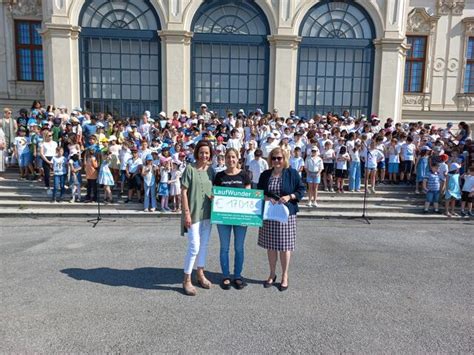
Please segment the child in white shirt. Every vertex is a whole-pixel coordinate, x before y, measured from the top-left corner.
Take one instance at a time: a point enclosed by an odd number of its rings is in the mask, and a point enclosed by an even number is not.
[[[344,191],[343,184],[345,176],[346,178],[347,168],[347,163],[350,159],[350,155],[347,153],[347,149],[345,145],[341,146],[340,145],[339,151],[337,155],[336,162],[336,174],[337,182],[336,180],[337,188],[337,192],[343,193]]]

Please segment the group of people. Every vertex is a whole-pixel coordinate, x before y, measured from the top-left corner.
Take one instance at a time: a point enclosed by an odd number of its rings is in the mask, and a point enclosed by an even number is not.
[[[276,110],[266,113],[259,109],[247,114],[242,110],[236,113],[228,112],[223,116],[209,110],[206,104],[201,105],[199,112],[176,111],[169,117],[164,111],[155,116],[146,110],[140,117],[115,117],[108,113],[91,114],[77,107],[70,111],[64,106],[45,108],[36,100],[30,110],[21,109],[16,117],[11,109],[5,108],[0,123],[0,174],[9,165],[19,165],[19,179],[43,181],[46,193],[54,203],[62,200],[70,190],[70,203],[97,201],[102,188],[104,203],[114,203],[125,194],[125,204],[136,197],[143,205],[144,211],[182,212],[182,231],[188,234],[188,248],[185,260],[183,290],[188,296],[197,294],[191,279],[192,268],[197,265],[197,281],[202,288],[209,288],[211,284],[204,272],[208,243],[211,231],[210,215],[213,185],[247,189],[262,189],[267,203],[284,204],[290,210],[287,223],[265,220],[259,231],[258,244],[267,250],[270,272],[264,285],[267,289],[276,283],[276,263],[280,257],[282,275],[279,290],[288,289],[288,271],[291,252],[295,249],[297,205],[308,191],[307,207],[318,207],[318,191],[322,189],[336,193],[358,192],[367,187],[366,193],[376,193],[377,184],[412,184],[416,193],[427,193],[424,211],[428,212],[432,203],[436,213],[444,196],[446,216],[455,216],[458,200],[462,216],[473,216],[472,207],[474,192],[474,149],[469,125],[462,121],[455,128],[453,122],[441,127],[421,122],[396,123],[388,117],[383,125],[377,115],[353,117],[346,111],[339,115],[330,112],[307,119],[298,117],[292,110],[286,118]],[[220,259],[223,276],[220,287],[242,289],[246,285],[242,277],[246,226],[217,225],[220,241]],[[232,232],[234,236],[235,257],[233,279],[230,274],[229,253]],[[85,197],[81,193],[83,176],[87,187]]]
[[[115,117],[107,113],[90,114],[77,107],[70,112],[65,106],[44,108],[39,101],[35,101],[30,110],[21,109],[16,116],[11,109],[5,108],[0,123],[0,155],[0,171],[5,170],[5,165],[18,164],[20,179],[35,179],[43,182],[51,202],[64,200],[66,192],[70,193],[70,201],[96,202],[100,186],[105,203],[114,203],[126,193],[124,203],[136,197],[146,211],[181,211],[181,177],[187,164],[195,162],[193,154],[196,144],[202,140],[210,141],[213,151],[212,167],[215,173],[225,169],[225,152],[232,147],[239,152],[239,165],[250,174],[250,183],[253,188],[257,186],[261,173],[268,168],[267,159],[272,148],[281,147],[288,157],[290,166],[297,171],[308,186],[308,207],[318,207],[318,191],[322,189],[336,193],[361,192],[367,180],[368,193],[376,193],[377,184],[413,184],[416,193],[425,192],[424,181],[429,176],[433,162],[439,165],[440,195],[448,200],[462,200],[461,213],[468,214],[464,206],[470,206],[472,200],[456,193],[446,195],[446,187],[457,185],[465,192],[470,188],[469,167],[473,165],[471,132],[468,124],[461,121],[456,128],[452,122],[442,127],[420,122],[406,123],[395,123],[389,117],[383,125],[376,115],[353,118],[347,110],[340,115],[329,113],[307,119],[298,117],[293,110],[285,118],[276,110],[266,113],[259,109],[247,115],[242,109],[238,113],[227,112],[223,117],[211,111],[203,104],[198,112],[176,111],[169,117],[164,111],[155,116],[146,110],[140,117]],[[459,164],[459,179],[450,179],[449,173],[454,164]],[[85,173],[86,196],[81,196],[82,174]],[[439,202],[440,197],[428,193],[430,203]]]

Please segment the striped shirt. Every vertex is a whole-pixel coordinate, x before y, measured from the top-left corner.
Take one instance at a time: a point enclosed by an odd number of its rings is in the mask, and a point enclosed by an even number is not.
[[[427,190],[430,191],[439,191],[440,189],[440,178],[438,172],[431,172],[427,174],[424,179],[427,180]]]

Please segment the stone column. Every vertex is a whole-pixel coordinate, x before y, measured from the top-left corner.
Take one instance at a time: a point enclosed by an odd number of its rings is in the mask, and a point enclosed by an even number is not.
[[[376,47],[376,51],[379,52],[378,58],[379,62],[376,67],[380,68],[380,81],[378,99],[378,106],[374,108],[373,112],[383,119],[390,117],[394,119],[396,122],[401,120],[403,87],[404,81],[404,70],[406,51],[407,47],[404,43],[404,39],[395,38],[391,39],[385,39],[373,41]]]
[[[296,93],[297,77],[298,55],[298,48],[301,41],[301,37],[292,35],[273,35],[268,37],[270,44],[270,59],[269,76],[268,109],[270,111],[277,107],[279,111],[284,117],[288,116],[290,111],[296,109]]]
[[[162,42],[162,95],[163,103],[162,108],[169,116],[173,110],[187,109],[190,112],[191,70],[191,48],[190,46],[193,33],[188,31],[174,30],[163,30],[158,32]]]
[[[0,18],[5,20],[5,21],[0,22],[0,98],[8,98],[8,79],[9,81],[8,72],[9,71],[8,58],[10,57],[14,57],[14,53],[11,53],[10,56],[7,53],[7,31],[10,32],[8,24],[6,20],[7,1],[5,0],[0,0]]]
[[[79,56],[78,45],[78,40],[80,27],[67,24],[61,24],[45,23],[41,33],[43,40],[44,55],[45,97],[47,103],[57,105],[65,104],[70,110],[80,104]]]

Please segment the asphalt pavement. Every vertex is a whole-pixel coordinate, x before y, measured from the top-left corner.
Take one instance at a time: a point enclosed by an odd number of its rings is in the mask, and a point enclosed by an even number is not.
[[[299,220],[298,225],[297,248],[292,257],[288,292],[281,292],[275,287],[264,289],[261,282],[268,276],[267,253],[256,245],[257,228],[248,229],[244,274],[249,285],[243,290],[222,290],[216,285],[210,290],[199,289],[196,298],[181,293],[182,269],[187,240],[179,235],[179,221],[175,219],[118,219],[114,222],[103,219],[95,229],[83,219],[23,218],[0,219],[0,352],[31,353],[85,352],[158,353],[301,353],[332,352],[406,353],[423,352],[470,353],[474,352],[473,333],[474,225],[472,221],[439,222],[435,223],[374,221],[370,226],[361,220]],[[218,231],[214,227],[208,257],[208,277],[217,284],[220,279]]]

